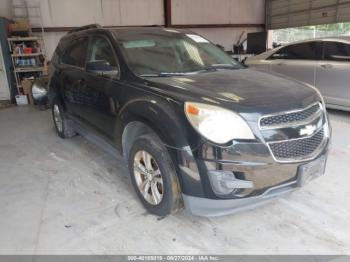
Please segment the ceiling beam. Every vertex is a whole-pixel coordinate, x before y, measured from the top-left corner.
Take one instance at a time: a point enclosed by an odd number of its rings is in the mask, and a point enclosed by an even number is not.
[[[234,24],[184,24],[172,25],[173,28],[235,28],[252,27],[260,27],[264,28],[265,26],[265,24],[242,24],[236,23]]]

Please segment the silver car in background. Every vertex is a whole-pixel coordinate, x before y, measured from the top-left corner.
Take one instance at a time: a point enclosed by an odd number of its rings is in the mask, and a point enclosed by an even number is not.
[[[247,59],[245,63],[247,66],[266,71],[278,73],[309,84],[316,87],[322,94],[328,107],[331,108],[350,111],[350,37],[341,37],[337,38],[327,38],[307,40],[288,44]]]

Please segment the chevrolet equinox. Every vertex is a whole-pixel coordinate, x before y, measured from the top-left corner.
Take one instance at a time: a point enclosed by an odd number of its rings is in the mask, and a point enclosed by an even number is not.
[[[89,137],[102,146],[120,150],[127,161],[132,183],[139,199],[148,211],[159,216],[165,216],[178,210],[183,206],[193,214],[204,216],[224,215],[235,211],[254,207],[268,202],[300,187],[310,180],[324,173],[330,134],[330,129],[323,99],[317,90],[311,86],[275,75],[245,68],[220,49],[201,36],[190,31],[157,27],[105,29],[97,25],[89,25],[71,31],[61,39],[55,51],[50,65],[49,96],[55,129],[60,137],[69,138],[78,133]]]

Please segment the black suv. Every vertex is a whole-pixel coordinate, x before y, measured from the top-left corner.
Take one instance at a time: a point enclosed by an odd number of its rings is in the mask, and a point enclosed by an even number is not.
[[[184,206],[192,213],[198,215],[221,215],[263,204],[303,185],[307,181],[324,173],[330,133],[326,111],[322,97],[313,87],[277,76],[245,68],[206,39],[190,31],[157,27],[104,29],[97,25],[90,25],[70,32],[61,39],[53,56],[50,68],[49,95],[54,123],[59,136],[63,138],[71,137],[77,133],[88,136],[105,147],[120,149],[128,163],[132,183],[142,203],[149,212],[160,216],[164,216]]]

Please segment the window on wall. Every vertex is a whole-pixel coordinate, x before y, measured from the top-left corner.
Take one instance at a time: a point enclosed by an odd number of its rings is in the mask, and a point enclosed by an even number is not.
[[[80,67],[85,67],[86,57],[88,45],[88,38],[86,37],[82,37],[84,38],[80,38],[73,43],[72,45],[67,48],[62,58],[62,63]]]
[[[316,60],[320,58],[320,54],[318,44],[317,42],[310,42],[306,43],[303,43],[291,45],[285,47],[281,49],[270,57],[270,59],[278,59],[299,60]]]
[[[335,42],[325,42],[324,45],[324,60],[337,61],[350,61],[350,45],[345,43]]]

